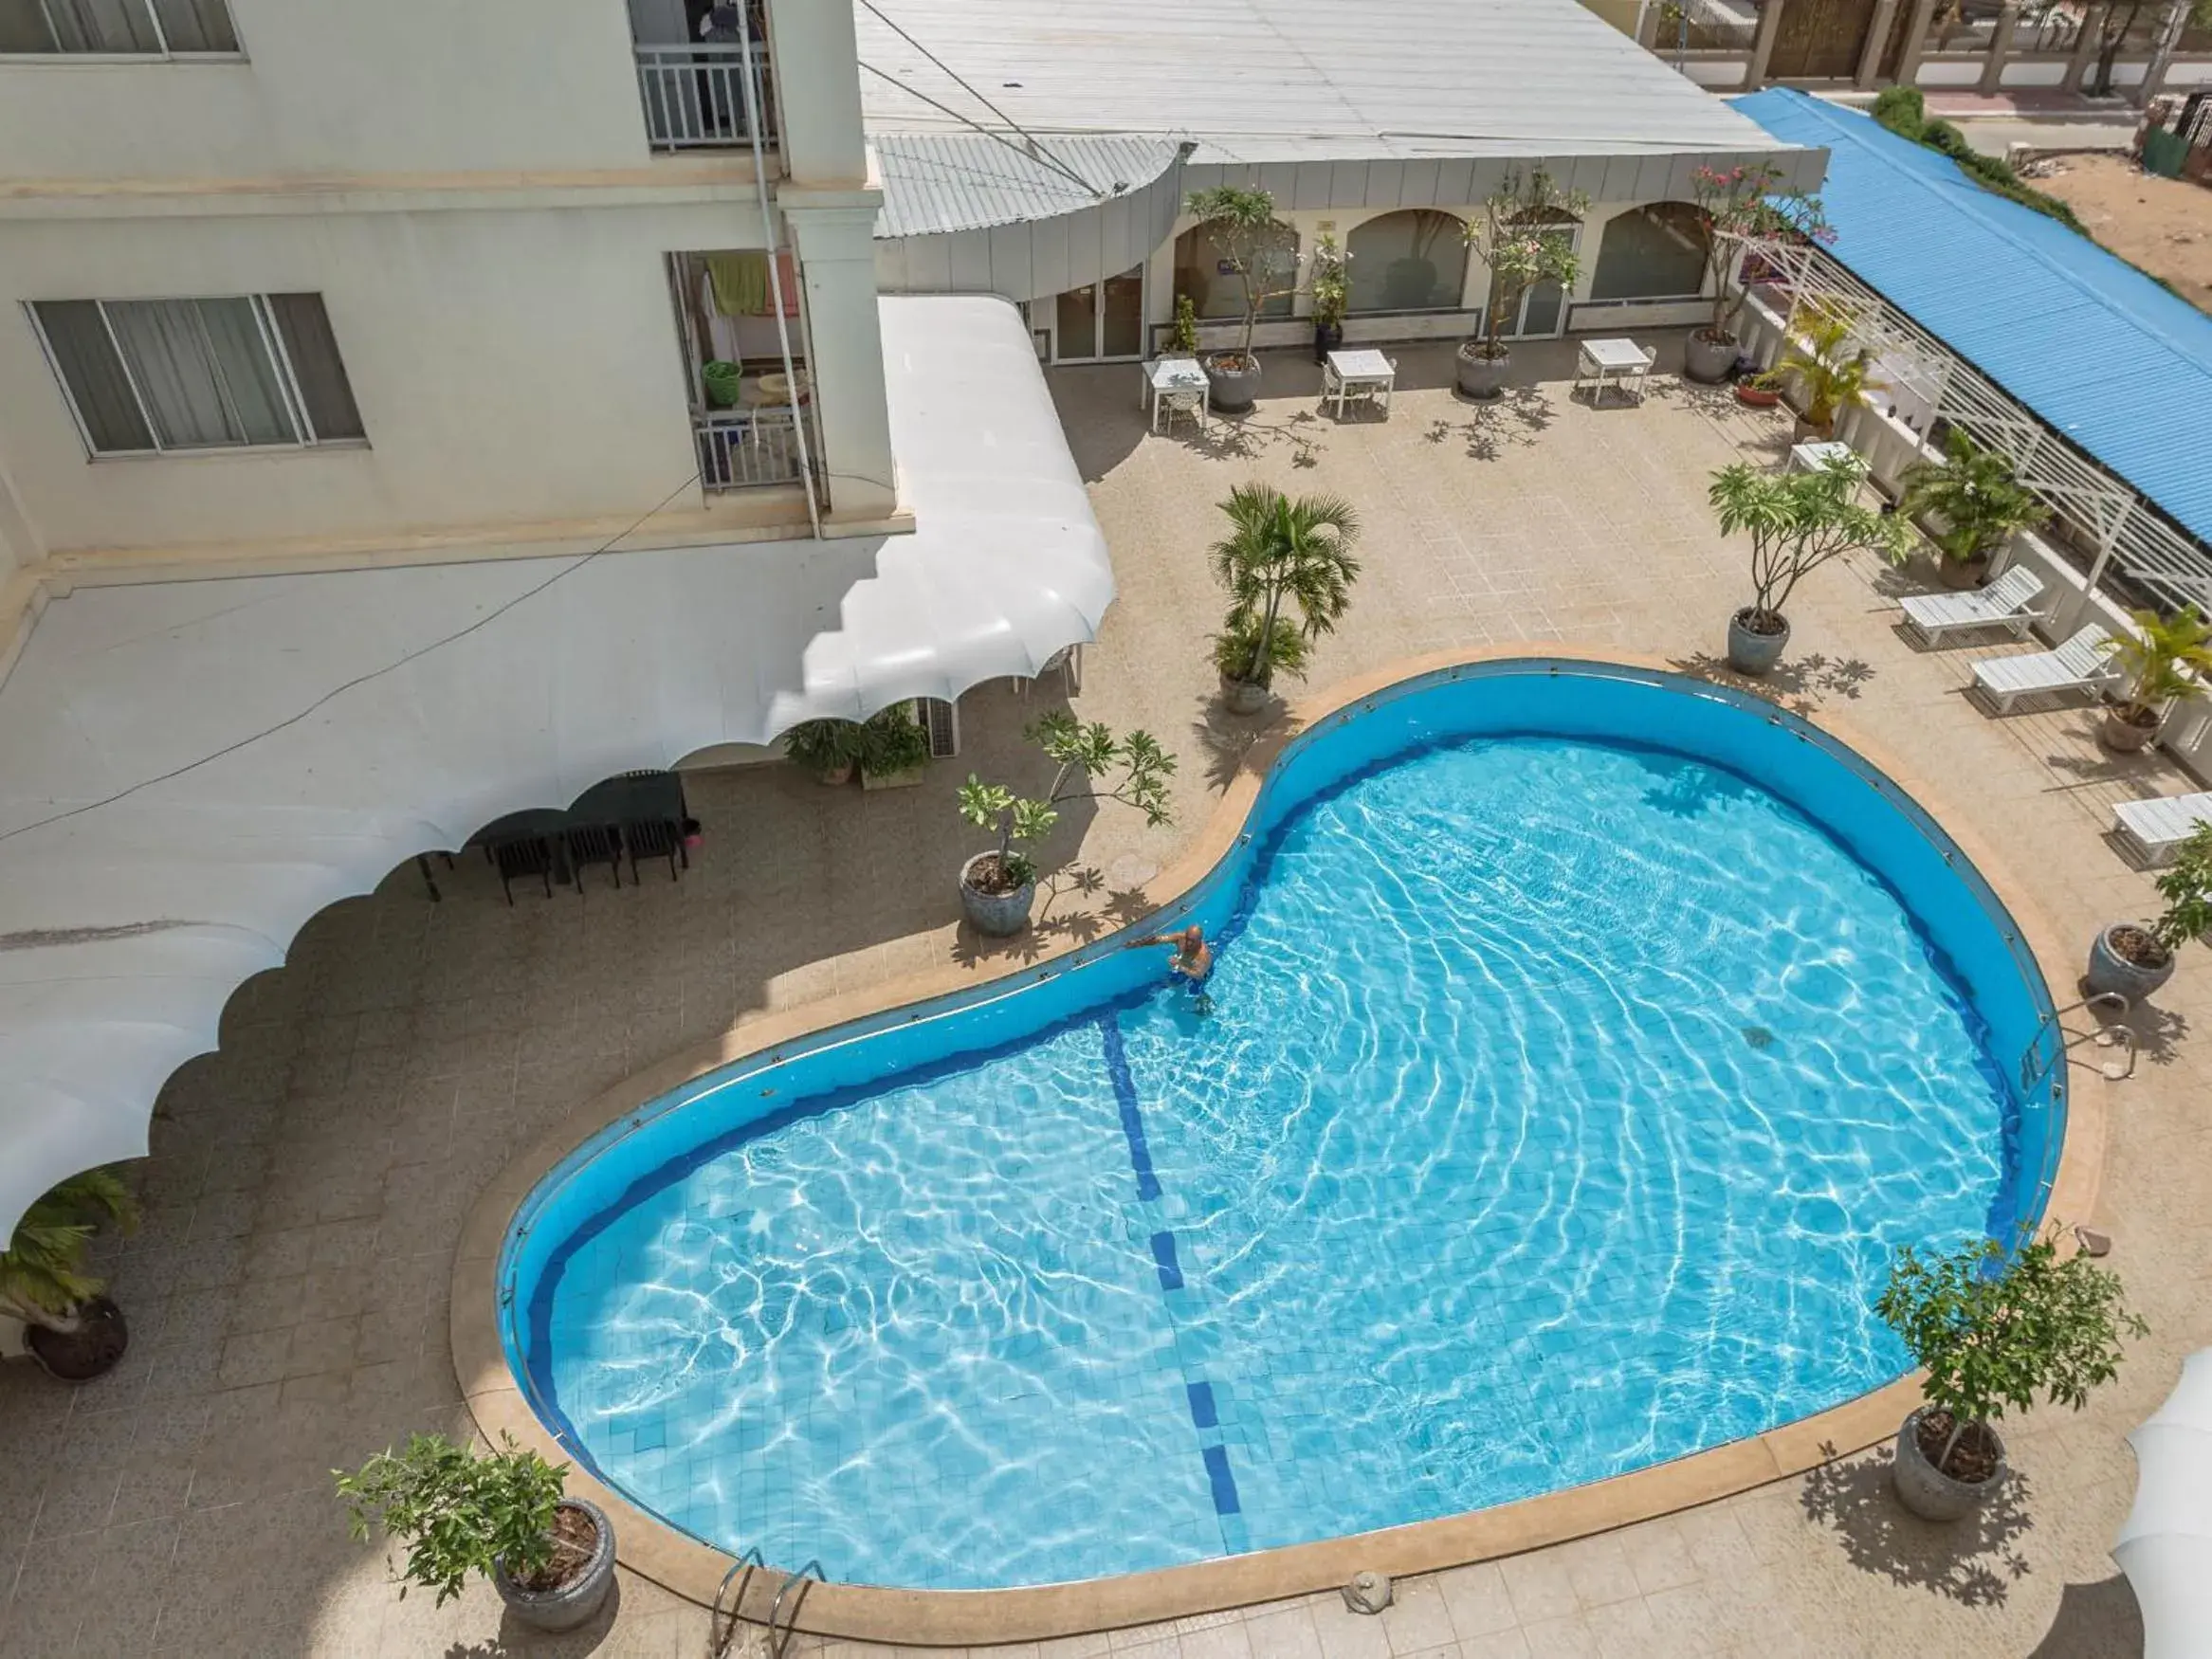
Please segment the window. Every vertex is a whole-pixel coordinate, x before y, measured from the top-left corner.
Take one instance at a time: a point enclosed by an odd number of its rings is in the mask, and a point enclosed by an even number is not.
[[[1593,275],[1590,298],[1595,301],[1640,299],[1696,299],[1702,287],[1709,235],[1703,210],[1686,202],[1663,202],[1643,206],[1619,214],[1605,226]]]
[[[1346,242],[1351,283],[1348,309],[1351,313],[1456,310],[1461,306],[1468,258],[1462,221],[1445,213],[1426,209],[1387,213],[1356,226]]]
[[[239,55],[240,48],[226,0],[0,0],[0,54],[116,54],[144,56]]]
[[[35,302],[32,311],[90,451],[97,456],[247,447],[299,446],[363,439],[365,435],[320,295],[292,294],[167,301]]]
[[[1202,319],[1242,319],[1245,304],[1243,284],[1209,228],[1201,226],[1182,232],[1176,246],[1176,292],[1191,297],[1197,316]],[[1293,228],[1278,223],[1261,242],[1252,276],[1253,293],[1268,295],[1259,311],[1262,318],[1290,317],[1297,277],[1298,239]]]

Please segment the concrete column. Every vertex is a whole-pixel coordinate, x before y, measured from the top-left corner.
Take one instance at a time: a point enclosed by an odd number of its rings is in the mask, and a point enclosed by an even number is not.
[[[1882,56],[1893,25],[1899,0],[1876,0],[1866,39],[1856,72],[1854,85],[1861,90],[1872,88],[1879,75]]]
[[[890,516],[896,505],[897,490],[889,431],[872,228],[880,203],[879,191],[818,192],[787,188],[778,196],[797,251],[805,298],[809,356],[820,445],[815,464],[823,476],[831,521],[875,521]]]
[[[1990,44],[1979,82],[1979,90],[1983,93],[1994,93],[2000,90],[2003,67],[2010,55],[2012,43],[2019,18],[2019,0],[2005,0],[1994,26]]]
[[[1761,12],[1746,80],[1746,89],[1755,90],[1764,84],[1780,23],[1786,0],[1767,0]]]
[[[1914,84],[1927,48],[1928,37],[1938,0],[1913,0],[1912,9],[1895,77],[1895,83],[1902,85]]]
[[[2103,4],[2093,4],[2086,9],[2076,42],[2062,77],[2060,91],[2078,95],[2090,68],[2095,60],[2098,43],[2109,8]]]
[[[866,183],[867,172],[859,87],[858,55],[852,7],[812,0],[770,0],[769,24],[781,155],[787,175],[795,182],[821,188],[853,187]]]
[[[1658,37],[1662,9],[1659,0],[1640,0],[1635,34],[1636,41],[1648,50],[1656,52],[1661,49]]]

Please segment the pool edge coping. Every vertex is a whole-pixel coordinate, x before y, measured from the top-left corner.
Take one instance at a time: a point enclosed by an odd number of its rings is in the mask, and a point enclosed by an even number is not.
[[[1363,1569],[1403,1576],[1514,1555],[1701,1505],[1793,1475],[1891,1438],[1920,1396],[1910,1376],[1792,1423],[1647,1468],[1522,1501],[1361,1534],[1094,1580],[999,1590],[910,1590],[822,1581],[806,1594],[796,1627],[814,1634],[893,1645],[962,1647],[1035,1641],[1185,1617],[1334,1589]],[[480,1431],[495,1445],[503,1434],[558,1464],[569,1456],[526,1400],[508,1366],[499,1317],[497,1266],[515,1213],[547,1174],[615,1119],[697,1078],[758,1052],[839,1025],[1007,979],[1085,948],[1077,939],[1031,937],[1035,955],[1004,954],[978,966],[949,962],[876,986],[741,1018],[716,1038],[633,1074],[576,1108],[508,1163],[472,1205],[456,1248],[451,1280],[450,1336],[456,1380]],[[1528,641],[1404,658],[1301,700],[1251,748],[1190,848],[1142,889],[1151,910],[1165,911],[1198,886],[1236,847],[1265,780],[1289,742],[1333,714],[1405,682],[1454,668],[1545,659],[1649,671],[1760,698],[1763,690],[1701,676],[1650,654]],[[1923,778],[1833,716],[1786,709],[1879,771],[1958,846],[2011,917],[2057,1007],[2057,988],[2078,982],[2042,910],[1979,833],[1962,830]],[[572,1463],[568,1489],[599,1504],[614,1523],[620,1563],[686,1599],[711,1606],[735,1558],[686,1535]],[[2044,1217],[2089,1222],[2102,1184],[2109,1084],[2094,1067],[2074,1068],[2069,1058],[2066,1134]],[[758,1575],[746,1612],[764,1619],[778,1573]]]

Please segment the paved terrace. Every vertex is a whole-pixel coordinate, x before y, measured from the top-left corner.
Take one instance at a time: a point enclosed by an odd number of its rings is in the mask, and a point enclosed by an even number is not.
[[[348,1542],[327,1475],[413,1430],[465,1426],[448,1355],[445,1286],[458,1225],[480,1188],[544,1125],[626,1075],[759,1012],[972,955],[954,928],[953,870],[976,842],[951,811],[956,776],[1019,768],[1019,723],[1058,691],[1047,684],[1026,703],[999,685],[967,700],[968,753],[909,793],[831,792],[778,767],[696,780],[707,848],[686,881],[503,903],[483,866],[465,864],[433,907],[409,870],[312,924],[283,969],[247,985],[230,1008],[222,1051],[182,1070],[164,1095],[142,1180],[150,1215],[116,1266],[137,1340],[118,1373],[73,1393],[22,1364],[0,1369],[0,1652],[10,1655],[703,1654],[706,1614],[625,1572],[612,1619],[559,1644],[505,1631],[488,1588],[442,1610],[390,1587],[379,1550]],[[1387,423],[1315,415],[1316,371],[1285,356],[1269,362],[1271,399],[1206,439],[1146,437],[1128,366],[1057,372],[1053,391],[1114,548],[1124,592],[1087,665],[1083,715],[1149,727],[1179,754],[1179,830],[1145,832],[1116,808],[1065,830],[1096,888],[1054,902],[1051,924],[1072,928],[1172,858],[1252,731],[1215,715],[1201,634],[1220,607],[1202,562],[1219,497],[1244,478],[1347,495],[1364,515],[1366,569],[1345,627],[1320,649],[1313,684],[1442,646],[1552,639],[1621,647],[1708,669],[1742,590],[1742,552],[1715,537],[1702,496],[1709,470],[1741,454],[1776,460],[1787,424],[1662,375],[1640,410],[1568,401],[1571,345],[1519,352],[1530,387],[1486,412],[1453,400],[1447,348],[1405,350],[1398,405]],[[995,1653],[1168,1659],[1522,1655],[2132,1655],[2142,1640],[2132,1597],[2105,1552],[2134,1488],[2125,1431],[2154,1407],[2212,1324],[2200,1269],[2212,1215],[2212,1045],[2190,1030],[2212,1013],[2212,957],[2195,948],[2157,1015],[2142,1074],[2112,1090],[2111,1144],[2097,1215],[2152,1335],[2086,1413],[2040,1413],[2007,1427],[2018,1480],[1982,1521],[1939,1533],[1905,1517],[1887,1493],[1886,1451],[1616,1535],[1407,1582],[1383,1619],[1354,1619],[1331,1597]],[[1782,696],[1831,710],[1947,788],[1953,815],[2008,852],[2066,939],[2147,907],[2148,887],[2102,840],[2111,799],[2179,783],[2156,762],[2104,758],[2081,711],[1987,720],[1960,696],[1972,649],[1918,653],[1897,637],[1888,570],[1830,568],[1802,591]]]

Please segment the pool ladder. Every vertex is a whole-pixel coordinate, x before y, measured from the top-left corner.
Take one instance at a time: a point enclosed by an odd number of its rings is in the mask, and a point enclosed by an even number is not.
[[[740,1632],[747,1629],[741,1613],[755,1571],[776,1572],[766,1566],[759,1547],[747,1548],[732,1563],[720,1584],[710,1614],[708,1659],[732,1659]],[[813,1583],[827,1580],[820,1560],[813,1559],[795,1572],[781,1576],[765,1625],[760,1629],[767,1659],[782,1659],[795,1632],[795,1621]],[[748,1633],[744,1653],[755,1652]],[[787,1622],[784,1609],[787,1597],[791,1599]]]
[[[2130,999],[2116,992],[2093,994],[2048,1014],[2020,1059],[2021,1095],[2028,1095],[2063,1062],[2069,1050],[2079,1042],[2093,1041],[2100,1047],[2123,1046],[2126,1054],[2120,1064],[2103,1063],[2098,1069],[2110,1081],[2123,1081],[2134,1075],[2139,1053],[2139,1038],[2129,1017],[2133,1008]],[[2075,1031],[2064,1026],[2063,1015],[2078,1011],[2116,1015],[2111,1021],[2100,1020],[2093,1031]],[[2051,1046],[2047,1059],[2042,1052],[2046,1036],[2055,1034],[2057,1040]]]

